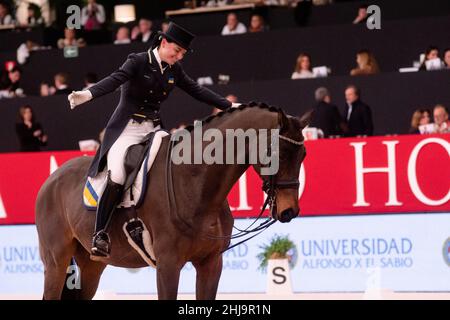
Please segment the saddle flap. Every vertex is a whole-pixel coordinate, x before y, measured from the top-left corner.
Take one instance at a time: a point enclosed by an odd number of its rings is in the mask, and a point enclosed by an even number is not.
[[[124,164],[126,174],[127,178],[124,184],[124,191],[128,190],[134,182],[141,168],[142,164],[146,157],[153,140],[155,133],[151,131],[145,138],[143,142],[129,146],[126,153]]]

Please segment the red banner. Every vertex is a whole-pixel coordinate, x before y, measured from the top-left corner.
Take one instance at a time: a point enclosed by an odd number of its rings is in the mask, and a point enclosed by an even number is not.
[[[300,174],[300,202],[301,216],[429,212],[450,212],[450,134],[445,135],[425,135],[378,137],[354,139],[319,140],[306,142],[307,155]],[[20,153],[0,155],[0,224],[25,224],[34,223],[34,205],[37,193],[45,180],[55,169],[66,161],[83,153],[75,151],[63,152]],[[264,195],[261,189],[261,180],[251,168],[245,173],[234,187],[228,198],[235,217],[251,217],[258,214],[263,203]]]

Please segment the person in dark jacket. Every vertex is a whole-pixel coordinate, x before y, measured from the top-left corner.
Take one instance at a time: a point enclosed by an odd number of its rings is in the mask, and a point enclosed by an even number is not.
[[[40,123],[36,122],[33,113],[31,106],[26,105],[19,108],[18,121],[16,124],[16,131],[18,138],[20,146],[20,151],[41,151],[41,146],[45,146],[47,142],[47,135],[45,135],[42,127]]]
[[[347,123],[348,129],[346,136],[352,137],[359,136],[372,136],[374,130],[371,110],[369,106],[361,101],[360,96],[360,91],[355,85],[349,85],[345,91],[345,95],[346,103],[342,114]]]
[[[93,177],[105,167],[106,163],[109,171],[107,184],[97,209],[97,216],[91,256],[95,261],[96,257],[108,257],[110,253],[110,239],[106,231],[112,212],[122,198],[125,175],[124,160],[128,146],[138,143],[150,132],[160,128],[159,110],[162,102],[166,100],[175,86],[180,88],[193,97],[202,102],[224,109],[231,107],[232,103],[210,90],[199,85],[185,73],[179,62],[190,49],[190,45],[195,35],[171,22],[166,33],[160,32],[147,52],[130,54],[124,64],[116,71],[87,90],[74,92],[68,96],[71,108],[114,91],[118,87],[122,85],[120,101],[106,128],[104,139],[88,171],[88,176]]]
[[[323,87],[319,87],[315,92],[315,97],[317,104],[314,106],[311,121],[309,126],[319,128],[324,132],[324,138],[331,136],[341,135],[347,130],[346,125],[340,114],[338,109],[336,105],[331,104],[331,97],[329,91]]]

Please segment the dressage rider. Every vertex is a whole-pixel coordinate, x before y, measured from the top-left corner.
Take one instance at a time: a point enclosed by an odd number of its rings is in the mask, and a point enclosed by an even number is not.
[[[93,257],[109,257],[111,247],[107,228],[115,207],[120,203],[123,195],[123,186],[126,179],[124,161],[127,149],[131,145],[140,143],[148,133],[160,128],[159,110],[162,102],[166,100],[173,88],[177,86],[196,99],[210,105],[225,109],[231,107],[232,103],[210,90],[199,85],[185,73],[179,62],[190,49],[190,44],[194,37],[191,33],[172,22],[165,33],[159,32],[148,52],[130,54],[124,64],[117,70],[87,90],[72,92],[68,97],[71,109],[90,100],[112,92],[122,85],[120,101],[107,125],[103,143],[94,158],[88,172],[88,177],[94,177],[107,166],[108,174],[107,183],[97,208],[95,229],[91,253]]]

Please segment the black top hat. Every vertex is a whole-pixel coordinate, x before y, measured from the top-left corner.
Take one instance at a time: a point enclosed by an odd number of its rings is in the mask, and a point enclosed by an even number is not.
[[[183,48],[189,51],[193,51],[190,48],[191,41],[193,40],[195,36],[191,33],[185,29],[170,21],[167,31],[164,33],[160,31],[159,34],[169,40],[174,42]]]

